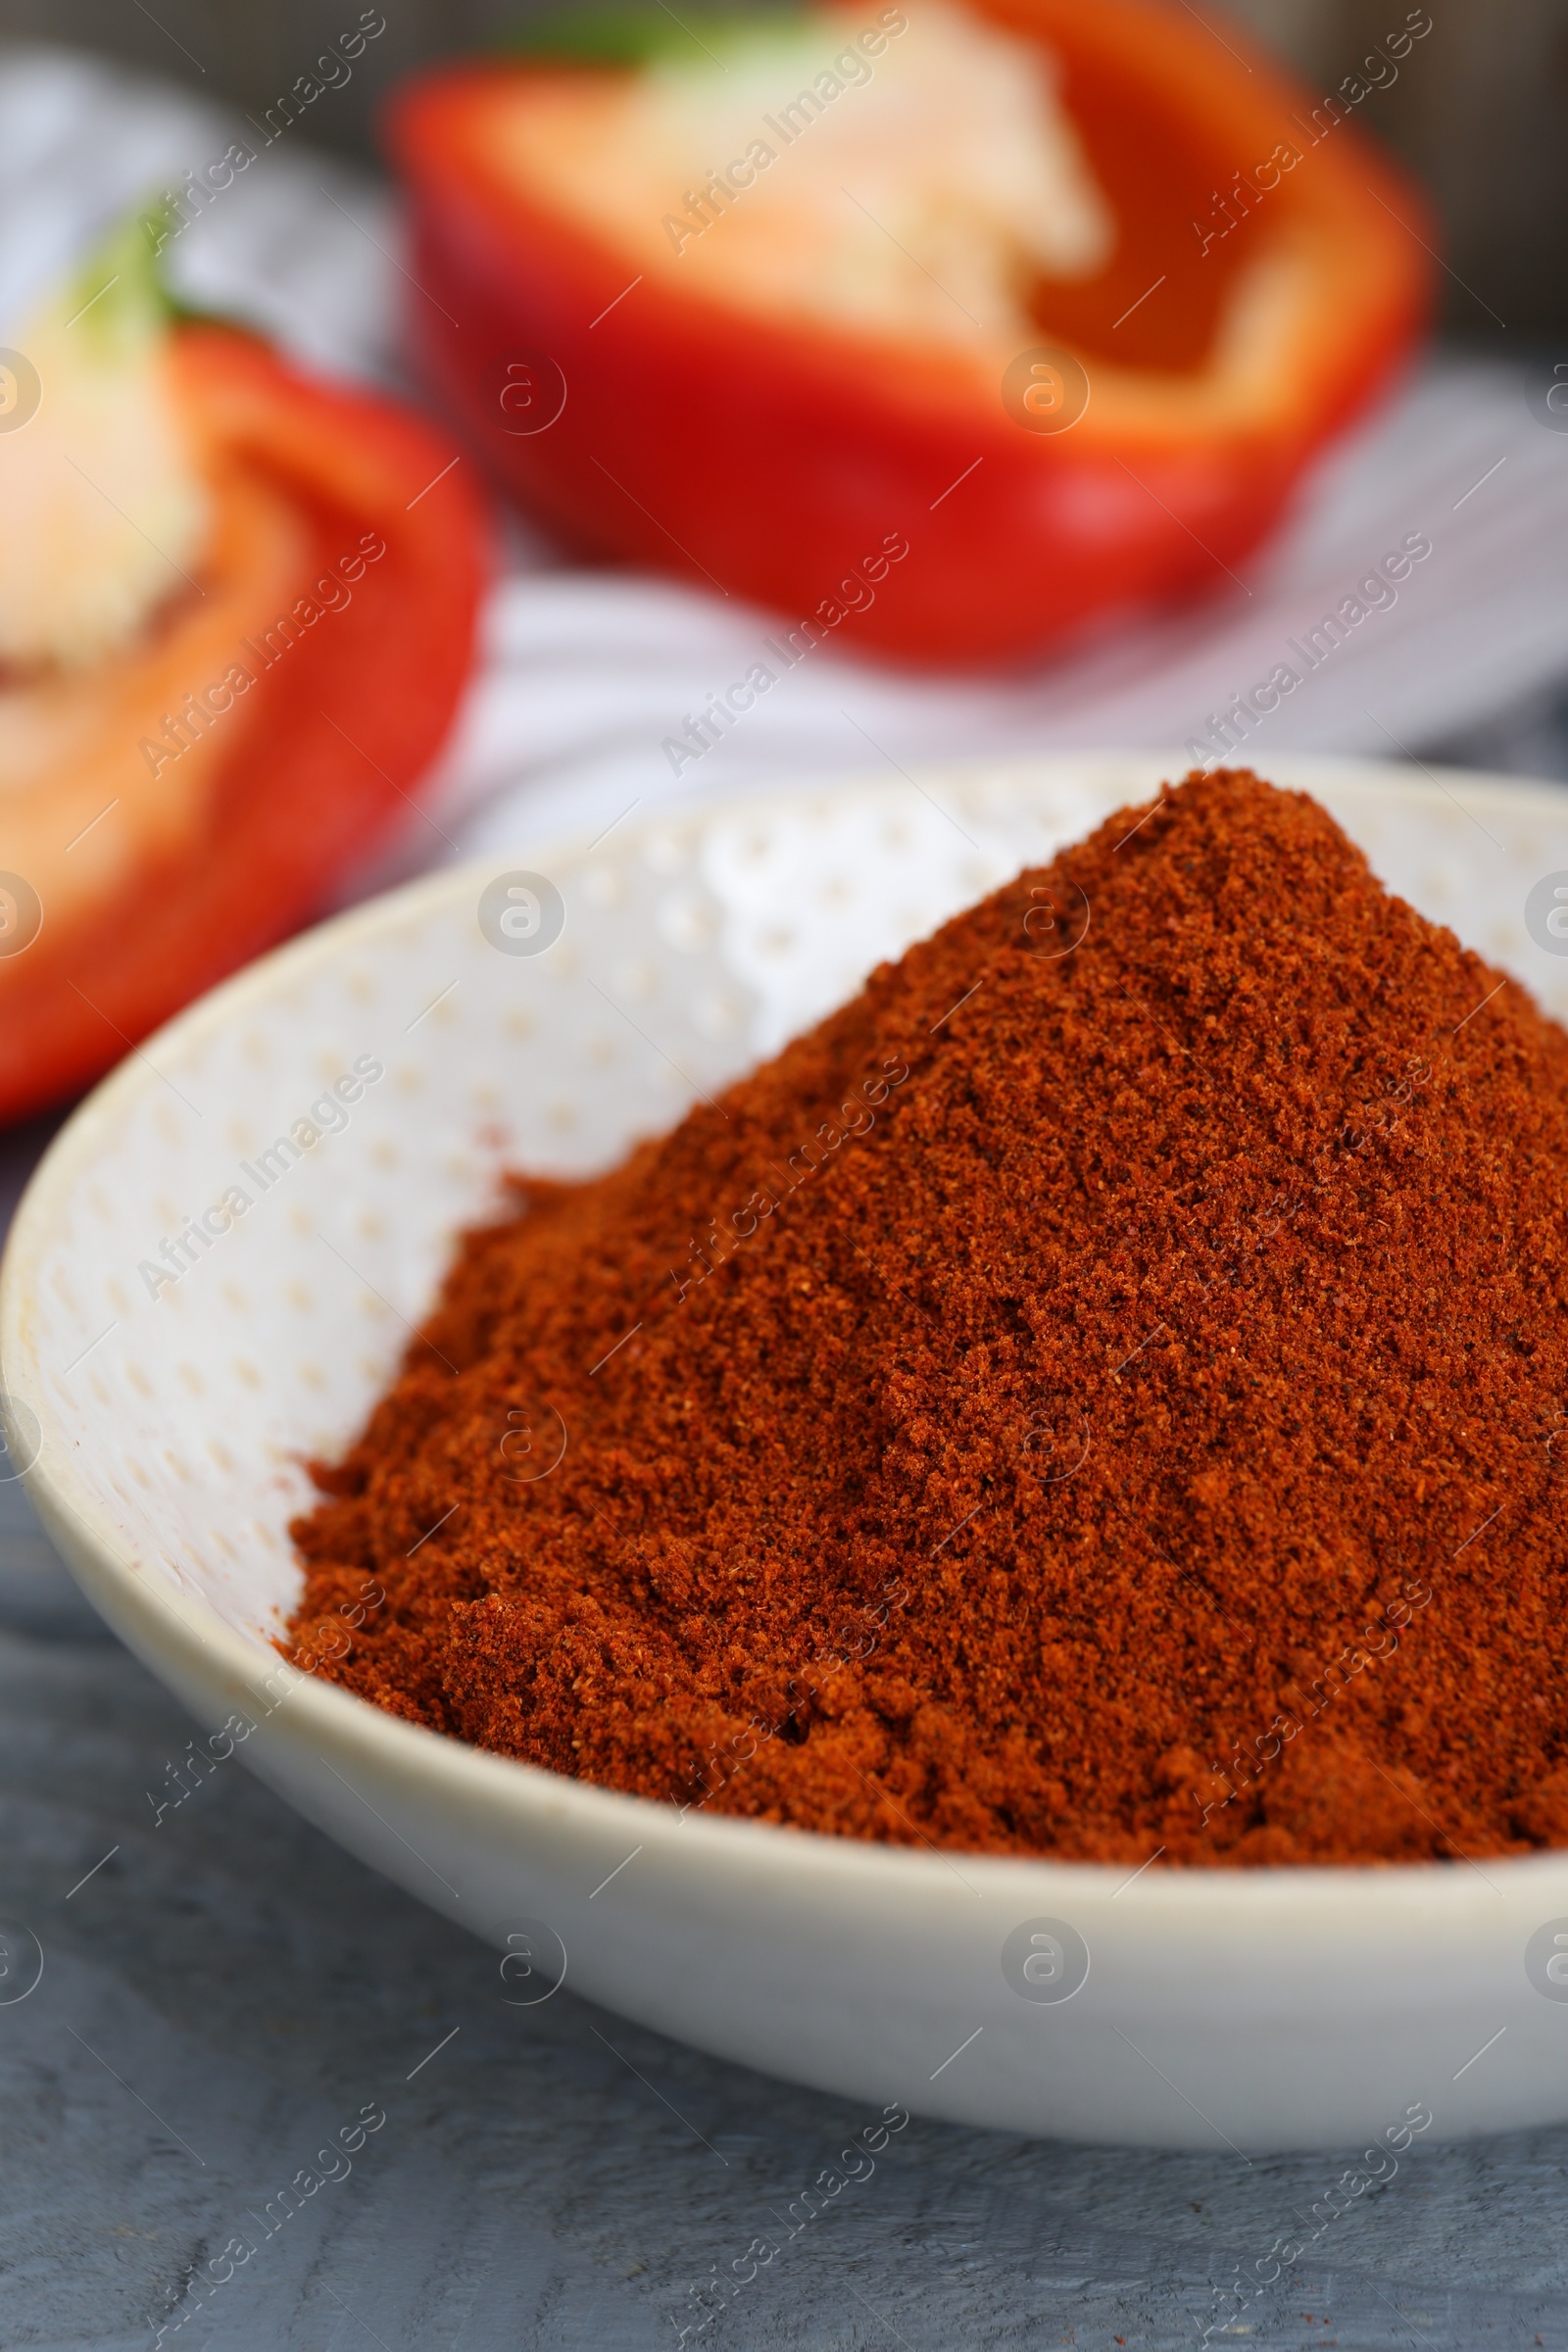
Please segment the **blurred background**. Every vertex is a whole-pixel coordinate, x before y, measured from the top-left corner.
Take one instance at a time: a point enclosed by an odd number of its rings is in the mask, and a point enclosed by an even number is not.
[[[1437,347],[1396,391],[1324,454],[1238,589],[1133,622],[1110,640],[997,673],[989,686],[927,667],[911,677],[850,648],[851,629],[677,784],[706,794],[865,766],[1110,744],[1174,750],[1342,591],[1387,531],[1429,530],[1442,550],[1418,588],[1270,721],[1268,743],[1291,749],[1431,760],[1568,779],[1568,419],[1543,414],[1554,368],[1568,361],[1568,0],[1449,0],[1410,12],[1397,0],[1165,0],[1223,53],[1236,42],[1272,46],[1314,103],[1408,20],[1431,27],[1355,109],[1356,130],[1399,156],[1427,190],[1442,239]],[[508,577],[490,607],[485,657],[431,793],[455,812],[449,839],[466,855],[561,822],[609,824],[629,802],[678,788],[661,746],[756,647],[762,613],[632,567],[586,567],[498,501]],[[264,119],[356,10],[285,0],[264,9],[215,0],[0,0],[0,325],[35,288],[39,254],[58,265],[99,228],[110,204],[140,200]],[[198,305],[252,318],[306,364],[429,397],[409,367],[412,291],[403,210],[377,146],[377,120],[388,92],[425,63],[498,45],[546,8],[507,0],[386,0],[379,30],[342,82],[310,106],[224,201],[182,232],[171,255],[177,291]],[[415,832],[354,878],[357,891],[412,871],[436,845]]]
[[[1379,91],[1361,121],[1415,171],[1435,200],[1450,268],[1444,332],[1467,344],[1547,345],[1568,333],[1568,0],[1437,0],[1437,32],[1410,54],[1396,85]],[[260,9],[241,0],[158,0],[156,13],[138,0],[7,0],[0,8],[0,38],[69,43],[187,83],[245,112],[261,112],[294,81],[302,58],[354,13],[286,0]],[[385,88],[422,62],[494,44],[542,8],[514,0],[396,0],[386,9],[387,30],[353,83],[309,130],[313,140],[368,162],[374,156],[376,107]],[[1405,13],[1390,0],[1228,0],[1228,10],[1204,11],[1222,35],[1227,14],[1280,53],[1314,87],[1333,88]]]

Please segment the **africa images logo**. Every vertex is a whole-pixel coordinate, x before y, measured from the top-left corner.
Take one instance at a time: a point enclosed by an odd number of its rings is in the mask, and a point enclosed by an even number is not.
[[[384,1065],[372,1055],[364,1054],[289,1125],[289,1131],[250,1158],[238,1161],[238,1173],[246,1182],[231,1182],[200,1215],[186,1218],[176,1234],[162,1241],[158,1258],[141,1260],[137,1270],[150,1297],[157,1300],[166,1287],[172,1287],[247,1213],[261,1196],[270,1191],[307,1152],[313,1150],[329,1134],[341,1132],[350,1124],[349,1107],[385,1075]]]

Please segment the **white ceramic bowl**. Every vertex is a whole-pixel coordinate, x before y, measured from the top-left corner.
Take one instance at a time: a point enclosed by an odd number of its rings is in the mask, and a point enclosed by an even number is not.
[[[1446,2134],[1568,2118],[1568,2003],[1536,1988],[1524,1953],[1543,1927],[1568,1931],[1568,1857],[1359,1871],[1162,1872],[897,1850],[671,1810],[471,1750],[280,1667],[269,1644],[299,1588],[285,1522],[309,1495],[301,1457],[343,1445],[392,1371],[460,1224],[485,1210],[504,1161],[561,1174],[595,1170],[851,992],[873,962],[1173,771],[1152,758],[1059,758],[728,804],[441,874],[348,914],[255,965],[181,1016],[112,1075],[56,1139],[17,1217],[0,1285],[0,1341],[11,1441],[42,1519],[101,1614],[207,1727],[273,1787],[338,1841],[442,1911],[519,1955],[508,1968],[521,1999],[566,1982],[605,2005],[728,2058],[867,2101],[1036,2133],[1174,2147],[1300,2146],[1371,2139],[1421,2101]],[[1568,863],[1568,794],[1467,776],[1287,760],[1274,774],[1318,792],[1398,890],[1568,1013],[1568,964],[1532,944],[1521,919],[1529,886]],[[541,955],[498,954],[475,918],[481,888],[508,869],[543,871],[564,894],[565,931]],[[1088,1946],[1089,1977],[1068,2000],[1026,1997],[1004,1944],[1064,1921]],[[359,1064],[384,1068],[282,1171],[262,1190],[257,1161]],[[234,1184],[253,1203],[172,1282],[140,1269]]]

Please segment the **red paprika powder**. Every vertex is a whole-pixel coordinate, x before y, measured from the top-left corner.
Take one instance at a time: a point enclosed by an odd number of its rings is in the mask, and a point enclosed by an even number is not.
[[[1231,1864],[1450,1859],[1568,1843],[1568,1544],[1562,1532],[1568,1359],[1568,1037],[1525,994],[1384,889],[1323,809],[1242,772],[1187,783],[1010,884],[874,975],[855,1002],[608,1175],[576,1187],[518,1180],[515,1215],[466,1236],[438,1305],[365,1432],[295,1531],[308,1577],[291,1637],[303,1660],[369,1572],[388,1597],[324,1672],[397,1715],[540,1766],[662,1801],[877,1840],[1105,1861]]]

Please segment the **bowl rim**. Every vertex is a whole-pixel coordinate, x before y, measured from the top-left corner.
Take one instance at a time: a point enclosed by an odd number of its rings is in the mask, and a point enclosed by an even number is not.
[[[1139,1880],[1135,1907],[1279,1924],[1322,1919],[1325,1893],[1354,1893],[1363,1922],[1408,1915],[1412,1897],[1466,1911],[1474,1895],[1470,1874],[1449,1863],[1137,1866],[931,1846],[930,1851],[670,1804],[552,1772],[404,1720],[337,1686],[317,1681],[259,1639],[240,1633],[201,1594],[177,1593],[156,1558],[137,1556],[75,1471],[75,1443],[50,1412],[29,1332],[29,1298],[51,1245],[56,1215],[106,1138],[158,1079],[150,1055],[174,1056],[211,1037],[251,1003],[272,997],[368,939],[466,900],[500,868],[580,859],[593,845],[584,831],[557,831],[437,868],[331,915],[232,974],[155,1031],[74,1108],[34,1168],[13,1218],[0,1266],[0,1422],[12,1394],[34,1398],[44,1446],[23,1482],[42,1523],[95,1606],[98,1585],[112,1595],[114,1630],[133,1624],[144,1662],[171,1661],[188,1682],[220,1680],[241,1698],[266,1675],[287,1674],[288,1718],[316,1747],[355,1753],[402,1783],[423,1782],[512,1825],[584,1831],[594,1845],[616,1825],[651,1848],[707,1849],[716,1864],[767,1864],[776,1874],[875,1881],[882,1890],[943,1894],[954,1858],[1012,1900],[1111,1894]],[[857,770],[722,797],[696,795],[659,804],[620,838],[616,855],[645,836],[675,826],[802,811],[818,796],[839,803],[856,792],[898,790],[883,774]],[[1447,789],[1430,768],[1413,777],[1404,763],[1320,754],[1281,755],[1282,789],[1333,789],[1350,796],[1422,805]],[[925,765],[928,778],[1040,777],[1081,781],[1087,773],[1184,777],[1191,765],[1148,752],[1050,752]],[[1449,766],[1446,775],[1501,811],[1550,816],[1568,828],[1568,792],[1550,782]],[[1559,1881],[1568,1909],[1568,1848],[1485,1859],[1518,1890]]]

